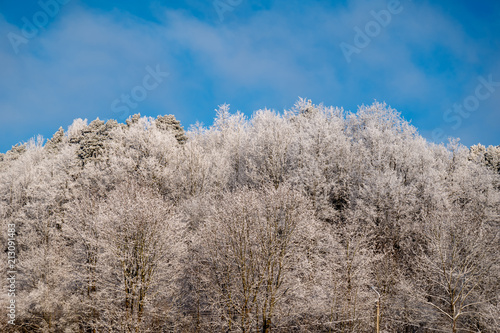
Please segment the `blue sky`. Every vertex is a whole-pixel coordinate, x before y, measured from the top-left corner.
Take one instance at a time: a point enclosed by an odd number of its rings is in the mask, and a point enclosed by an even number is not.
[[[60,0],[24,1],[0,0],[0,153],[39,134],[49,139],[60,126],[66,129],[75,118],[100,119],[119,118],[122,122],[128,114],[140,113],[144,115],[174,114],[186,128],[198,121],[210,126],[218,104],[229,103],[232,111],[239,110],[249,115],[255,110],[266,107],[280,111],[292,107],[299,97],[355,111],[358,105],[382,101],[401,112],[427,139],[437,142],[447,141],[447,137],[459,137],[464,145],[476,144],[500,145],[500,2],[492,0],[476,1],[433,1],[403,0],[377,1],[220,0],[152,1]]]

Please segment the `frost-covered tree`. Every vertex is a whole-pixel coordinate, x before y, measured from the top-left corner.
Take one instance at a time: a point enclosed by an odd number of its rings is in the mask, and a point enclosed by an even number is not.
[[[205,269],[208,282],[215,289],[209,299],[212,304],[212,311],[223,320],[212,329],[247,332],[257,330],[263,332],[271,332],[273,325],[277,325],[284,315],[281,308],[293,283],[290,279],[293,268],[290,264],[296,254],[294,250],[294,244],[299,236],[297,232],[298,225],[304,223],[307,212],[304,200],[299,194],[287,188],[275,188],[256,191],[244,191],[226,195],[215,208],[206,226],[206,237],[202,239],[205,244]]]
[[[62,145],[66,139],[64,130],[61,126],[58,131],[53,135],[52,139],[48,140],[46,144],[45,145],[45,149],[46,149],[51,152],[57,151]]]
[[[109,139],[109,134],[112,129],[117,126],[116,121],[109,121],[105,123],[98,118],[93,121],[87,126],[83,126],[76,134],[70,137],[70,142],[79,144],[79,150],[77,151],[77,155],[83,165],[91,161],[97,162],[102,160],[106,147],[106,143]]]
[[[470,216],[451,212],[441,217],[437,216],[433,224],[426,228],[427,250],[419,256],[418,269],[419,278],[415,280],[414,293],[418,293],[420,302],[426,304],[429,308],[420,308],[420,320],[427,320],[432,327],[447,329],[454,333],[466,330],[484,330],[488,327],[498,329],[497,325],[491,326],[493,319],[488,312],[492,302],[496,303],[495,299],[498,295],[496,279],[498,272],[495,268],[495,261],[497,257],[495,249],[500,240],[498,231],[492,230],[490,226],[483,224],[478,225]]]
[[[249,151],[249,170],[250,176],[253,182],[260,186],[270,184],[277,188],[282,184],[286,182],[295,164],[293,160],[294,155],[293,150],[295,149],[294,142],[293,128],[286,118],[270,110],[258,110],[253,116],[251,120]]]
[[[101,249],[97,262],[99,277],[98,292],[105,305],[100,302],[101,321],[104,321],[108,328],[118,329],[125,332],[141,332],[161,329],[154,324],[161,316],[165,320],[174,313],[172,307],[173,285],[177,271],[175,261],[182,252],[182,244],[180,240],[182,230],[171,204],[163,200],[156,190],[143,187],[132,181],[119,186],[106,197],[101,206],[97,218],[97,225]]]
[[[478,163],[482,163],[496,171],[500,173],[500,146],[492,146],[486,147],[480,144],[478,144],[470,147],[469,155],[470,153],[470,159]]]
[[[174,134],[177,141],[181,144],[185,143],[187,140],[184,130],[179,121],[175,117],[174,115],[166,115],[164,116],[158,116],[155,121],[157,128],[163,131],[168,131]]]
[[[372,332],[375,328],[375,304],[380,303],[379,326],[387,332],[461,331],[494,332],[500,330],[500,301],[498,237],[500,230],[500,183],[498,146],[466,148],[454,139],[447,145],[429,143],[395,110],[383,103],[360,106],[356,113],[315,103],[301,98],[292,109],[282,113],[265,109],[247,116],[238,111],[231,113],[227,104],[218,107],[212,126],[194,125],[186,133],[173,115],[152,117],[131,116],[125,124],[109,121],[76,119],[67,130],[59,129],[45,145],[42,137],[16,146],[0,156],[0,221],[5,230],[8,224],[16,224],[17,303],[16,326],[8,325],[6,316],[0,316],[0,332],[43,332]],[[7,234],[0,234],[1,244],[7,244]],[[9,301],[6,294],[1,294],[1,305]]]

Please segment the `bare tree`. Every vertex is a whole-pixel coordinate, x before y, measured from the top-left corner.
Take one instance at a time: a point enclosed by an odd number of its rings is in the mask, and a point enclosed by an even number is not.
[[[449,212],[438,217],[426,228],[427,248],[418,259],[418,269],[420,279],[415,281],[416,285],[412,291],[417,293],[420,301],[428,306],[431,312],[427,312],[427,318],[434,327],[438,325],[453,332],[482,330],[488,317],[484,310],[491,302],[495,303],[498,296],[489,285],[495,277],[494,265],[498,256],[494,251],[499,242],[498,231],[493,230],[485,224],[477,224],[465,212],[457,213]],[[420,318],[425,318],[425,308],[421,308]]]
[[[290,274],[290,259],[293,255],[292,245],[295,238],[297,225],[303,221],[306,212],[304,200],[299,194],[287,188],[267,189],[261,191],[240,191],[226,195],[215,208],[206,229],[206,236],[203,240],[206,244],[206,268],[210,281],[217,290],[212,297],[214,307],[213,311],[221,317],[222,322],[218,329],[238,330],[244,332],[249,332],[256,329],[262,332],[269,332],[277,315],[280,304],[283,300],[290,285],[288,278]]]
[[[175,263],[182,250],[182,244],[179,240],[181,235],[180,225],[172,206],[163,200],[157,191],[143,187],[131,181],[120,186],[109,195],[101,207],[98,226],[100,230],[103,249],[101,265],[102,279],[104,283],[105,292],[111,301],[105,315],[111,318],[117,318],[121,330],[127,332],[142,332],[149,328],[153,317],[165,311],[171,310],[172,304],[156,304],[157,308],[152,306],[156,300],[171,300],[173,292],[172,284],[175,279]],[[145,318],[150,321],[145,323]]]

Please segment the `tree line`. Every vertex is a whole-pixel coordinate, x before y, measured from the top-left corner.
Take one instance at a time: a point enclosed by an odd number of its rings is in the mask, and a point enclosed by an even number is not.
[[[7,225],[15,225],[17,269],[15,326],[8,323],[8,292],[2,292],[1,332],[373,332],[377,323],[376,304],[380,305],[379,321],[382,332],[500,332],[500,147],[478,145],[468,148],[451,139],[448,145],[428,143],[397,111],[380,102],[362,106],[354,113],[300,99],[292,109],[280,113],[265,109],[254,112],[250,118],[239,112],[231,113],[228,105],[220,106],[212,126],[194,125],[186,132],[172,114],[155,118],[134,115],[123,124],[110,121],[76,119],[66,132],[62,128],[48,141],[38,138],[0,155],[0,215],[3,228],[0,237],[7,253]],[[2,277],[9,271],[4,263]]]

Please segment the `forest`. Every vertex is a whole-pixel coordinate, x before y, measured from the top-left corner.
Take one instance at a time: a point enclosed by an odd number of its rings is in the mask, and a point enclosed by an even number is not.
[[[299,99],[292,109],[281,112],[264,109],[247,116],[240,112],[231,112],[227,104],[218,107],[213,125],[195,124],[185,131],[173,114],[154,117],[131,116],[125,122],[75,119],[66,131],[62,127],[48,140],[39,137],[0,155],[0,240],[3,246],[0,332],[375,332],[378,325],[381,332],[500,332],[500,146],[464,146],[455,138],[444,144],[429,143],[401,114],[384,103],[361,105],[355,113]]]

